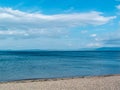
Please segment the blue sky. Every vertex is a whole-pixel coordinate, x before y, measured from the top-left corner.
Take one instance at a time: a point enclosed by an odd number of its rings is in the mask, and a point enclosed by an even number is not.
[[[56,50],[73,50],[87,48],[111,47],[119,47],[120,45],[120,17],[119,19],[120,13],[120,0],[103,0],[105,1],[97,0],[11,0],[0,0],[0,49],[19,49],[17,50],[26,49],[38,49],[49,50],[47,49]]]

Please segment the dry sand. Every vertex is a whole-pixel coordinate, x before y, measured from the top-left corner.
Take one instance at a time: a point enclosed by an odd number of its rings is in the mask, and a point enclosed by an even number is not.
[[[120,90],[120,75],[116,75],[112,76],[108,76],[94,77],[76,78],[70,79],[71,78],[67,79],[50,79],[46,81],[47,80],[28,80],[22,81],[12,82],[4,83],[0,83],[0,90]]]

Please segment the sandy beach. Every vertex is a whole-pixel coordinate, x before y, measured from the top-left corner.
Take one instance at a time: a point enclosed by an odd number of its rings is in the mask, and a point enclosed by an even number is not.
[[[38,80],[28,80],[16,81],[12,82],[0,83],[0,90],[120,90],[120,75],[115,75],[111,76],[107,76],[93,77],[75,78],[68,78],[58,79]]]

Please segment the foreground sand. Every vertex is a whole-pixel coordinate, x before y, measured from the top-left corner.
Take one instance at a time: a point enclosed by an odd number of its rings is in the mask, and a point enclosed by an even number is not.
[[[80,78],[62,79],[64,80],[60,79],[50,79],[46,81],[47,80],[32,80],[20,81],[16,82],[4,83],[0,83],[0,90],[120,90],[120,75],[113,75],[115,76],[110,76],[94,77],[90,77]]]

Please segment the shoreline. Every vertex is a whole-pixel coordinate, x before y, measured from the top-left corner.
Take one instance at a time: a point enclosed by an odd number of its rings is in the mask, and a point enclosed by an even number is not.
[[[39,82],[52,81],[66,80],[76,79],[80,79],[89,78],[100,78],[109,77],[116,76],[120,76],[120,74],[108,74],[110,75],[105,75],[91,76],[82,76],[70,77],[56,78],[34,78],[28,79],[14,80],[6,81],[0,82],[0,84],[14,83],[22,83],[35,82]]]
[[[0,83],[0,90],[120,90],[120,75],[105,75],[103,76],[94,76],[82,77],[66,78],[62,78],[50,79],[46,79],[40,80],[42,79],[32,80],[26,80],[16,81],[12,82]]]

